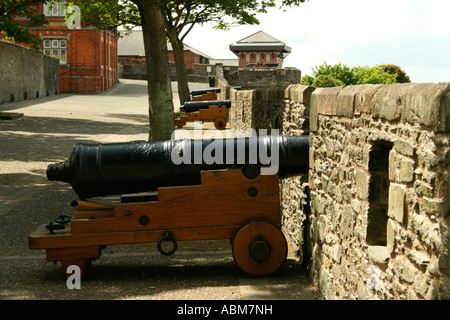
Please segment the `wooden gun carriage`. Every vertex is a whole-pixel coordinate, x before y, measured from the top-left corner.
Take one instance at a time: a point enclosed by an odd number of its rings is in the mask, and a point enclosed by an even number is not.
[[[279,178],[308,173],[308,137],[271,137],[224,139],[220,142],[207,140],[174,140],[158,142],[139,142],[89,145],[77,144],[68,160],[48,166],[47,173],[48,180],[68,182],[80,198],[73,217],[65,216],[58,218],[29,235],[29,249],[46,250],[46,260],[55,262],[59,261],[65,270],[71,265],[78,265],[83,273],[88,264],[101,256],[102,249],[110,245],[156,242],[159,251],[165,255],[172,255],[177,249],[177,241],[231,239],[234,260],[241,269],[252,275],[268,275],[283,265],[287,255],[287,243],[281,230]],[[278,155],[278,160],[272,157],[269,164],[266,159],[252,157],[251,149],[261,156],[261,148],[266,148],[267,154]],[[213,164],[207,159],[212,143],[216,143],[215,157],[221,148],[224,152]],[[105,203],[95,198],[119,194],[120,202]],[[172,250],[164,249],[162,243],[172,242]],[[199,160],[195,157],[202,151],[204,156]]]
[[[175,124],[178,128],[182,128],[188,122],[200,121],[201,122],[213,122],[216,129],[220,130],[224,130],[226,126],[227,122],[227,109],[231,107],[231,100],[214,100],[212,101],[191,101],[187,102],[182,106],[180,108],[180,115],[178,119],[175,119]]]
[[[218,93],[222,92],[220,88],[209,88],[207,89],[194,90],[190,92],[192,97],[191,101],[210,101],[217,100],[217,93]]]

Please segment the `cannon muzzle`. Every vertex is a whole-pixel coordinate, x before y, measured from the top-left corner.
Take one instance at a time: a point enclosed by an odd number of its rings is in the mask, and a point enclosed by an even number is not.
[[[138,142],[107,144],[77,144],[69,158],[62,162],[49,165],[47,171],[48,180],[68,182],[82,200],[98,196],[119,195],[143,192],[154,191],[161,187],[195,185],[200,183],[200,173],[204,170],[212,170],[242,168],[251,165],[259,168],[268,167],[272,173],[278,173],[280,177],[307,174],[309,166],[309,144],[307,136],[294,137],[288,136],[264,136],[258,137],[205,140],[174,140],[150,142],[143,141]]]

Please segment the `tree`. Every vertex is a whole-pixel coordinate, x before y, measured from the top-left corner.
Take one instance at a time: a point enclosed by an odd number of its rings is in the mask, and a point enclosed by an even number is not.
[[[306,75],[302,77],[301,82],[306,85],[312,86],[315,79],[313,76],[309,75]]]
[[[316,77],[312,83],[312,86],[315,87],[330,87],[343,86],[345,85],[341,80],[337,79],[331,75],[318,75],[320,76]]]
[[[160,140],[169,140],[174,130],[174,108],[169,68],[168,53],[166,35],[162,12],[159,0],[125,0],[121,1],[113,0],[74,0],[70,3],[80,7],[82,24],[90,25],[102,30],[114,30],[120,26],[130,29],[136,25],[141,25],[143,32],[143,38],[147,64],[147,76],[149,100],[149,140],[155,141]]]
[[[398,67],[389,69],[389,72],[379,65],[371,67],[367,66],[350,67],[341,63],[333,65],[328,65],[325,61],[323,65],[317,66],[313,70],[313,75],[315,76],[306,75],[302,78],[302,82],[307,85],[310,85],[316,87],[330,87],[346,85],[373,84],[390,84],[397,83],[398,75],[395,71],[398,70],[402,70]]]
[[[167,94],[155,92],[150,93],[152,85],[156,83],[166,89],[166,63],[148,53],[157,50],[161,55],[168,48],[160,42],[163,38],[160,34],[144,35],[152,29],[144,25],[155,22],[144,19],[142,7],[151,3],[153,10],[161,11],[168,38],[171,42],[175,58],[175,65],[177,70],[178,88],[181,104],[189,100],[190,96],[185,65],[183,40],[196,24],[200,24],[208,22],[216,22],[216,28],[226,29],[232,24],[255,24],[260,23],[255,14],[267,12],[267,8],[275,6],[275,1],[271,0],[241,0],[237,1],[189,0],[185,1],[175,0],[171,1],[155,0],[124,0],[119,2],[112,0],[97,1],[79,0],[73,0],[74,3],[80,6],[84,17],[87,12],[92,12],[84,19],[87,24],[99,26],[103,29],[113,26],[126,25],[130,23],[136,25],[141,25],[143,29],[149,80],[149,93],[150,100],[150,113],[155,112],[150,117],[151,126],[162,126],[165,122],[169,126],[173,124],[173,103],[169,103],[172,108],[172,117],[169,117],[169,108],[152,108],[167,100]],[[299,5],[307,0],[283,0],[281,6]],[[156,116],[157,111],[161,111],[165,115],[159,115],[161,123],[152,122],[152,118]],[[159,24],[159,13],[157,20]],[[157,4],[161,8],[156,8]],[[153,79],[149,78],[155,75]]]
[[[318,78],[317,77],[325,75],[331,76],[336,79],[341,81],[345,85],[350,85],[355,83],[355,77],[354,70],[346,65],[340,63],[333,65],[328,65],[325,61],[323,65],[317,66],[313,70],[314,77]]]
[[[365,67],[354,67],[355,80],[355,84],[392,84],[396,83],[397,74],[391,74],[387,73],[379,66],[370,67],[365,66]]]
[[[0,33],[4,34],[7,39],[12,41],[26,44],[30,44],[33,49],[38,51],[42,42],[40,38],[34,35],[29,32],[29,28],[38,27],[49,23],[44,14],[38,14],[39,5],[44,3],[44,0],[24,0],[20,1],[14,0],[2,0],[0,3]],[[25,25],[21,25],[15,21],[12,20],[16,17],[26,17],[29,22]]]
[[[149,136],[149,140],[169,140],[174,130],[174,109],[168,57],[166,36],[162,10],[157,0],[133,0],[139,9],[142,25],[146,58],[149,99],[149,119],[150,123]]]
[[[396,81],[398,83],[409,83],[411,82],[410,78],[402,68],[396,65],[392,64],[383,64],[379,66],[387,73],[390,74],[397,74]]]
[[[171,1],[160,1],[164,14],[163,15],[168,37],[172,45],[177,73],[178,90],[181,105],[190,100],[190,94],[184,57],[184,48],[183,41],[196,24],[203,24],[209,22],[215,23],[215,28],[220,29],[227,29],[232,25],[259,24],[259,21],[255,15],[267,12],[267,8],[276,6],[275,1],[271,0],[261,0],[257,1],[251,0],[186,0],[188,1],[175,0]],[[298,5],[306,0],[283,0],[280,7],[287,6]]]

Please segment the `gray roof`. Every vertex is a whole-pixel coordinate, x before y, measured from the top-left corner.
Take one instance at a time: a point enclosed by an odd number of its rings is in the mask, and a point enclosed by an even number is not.
[[[140,56],[145,57],[145,52],[143,38],[142,31],[136,30],[131,33],[122,37],[118,41],[118,56]]]
[[[134,30],[131,33],[122,37],[118,41],[118,56],[138,56],[145,57],[145,51],[143,39],[143,35],[141,30]],[[190,51],[198,55],[209,59],[213,59],[213,58],[188,45],[184,44],[184,51]],[[169,52],[173,49],[169,41],[167,44]]]
[[[259,31],[238,41],[236,42],[239,43],[282,43],[281,41],[269,35],[263,31]]]
[[[259,31],[236,42],[236,44],[230,44],[230,50],[238,56],[239,51],[258,50],[279,51],[283,51],[283,59],[291,52],[291,47],[287,46],[286,44],[262,31]]]

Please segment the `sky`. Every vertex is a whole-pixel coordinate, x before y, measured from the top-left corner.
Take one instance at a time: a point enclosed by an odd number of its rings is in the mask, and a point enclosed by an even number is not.
[[[232,59],[237,57],[229,50],[229,45],[243,38],[261,30],[276,38],[292,48],[292,52],[284,61],[284,67],[294,67],[300,69],[303,75],[312,75],[314,67],[324,63],[333,64],[340,63],[350,66],[371,66],[387,63],[399,65],[410,77],[412,82],[420,83],[433,82],[450,82],[450,0],[310,0],[296,7],[287,7],[286,9],[272,8],[265,14],[258,15],[259,25],[231,27],[228,31],[215,30],[212,24],[197,26],[187,35],[184,42],[189,45],[216,59]]]

